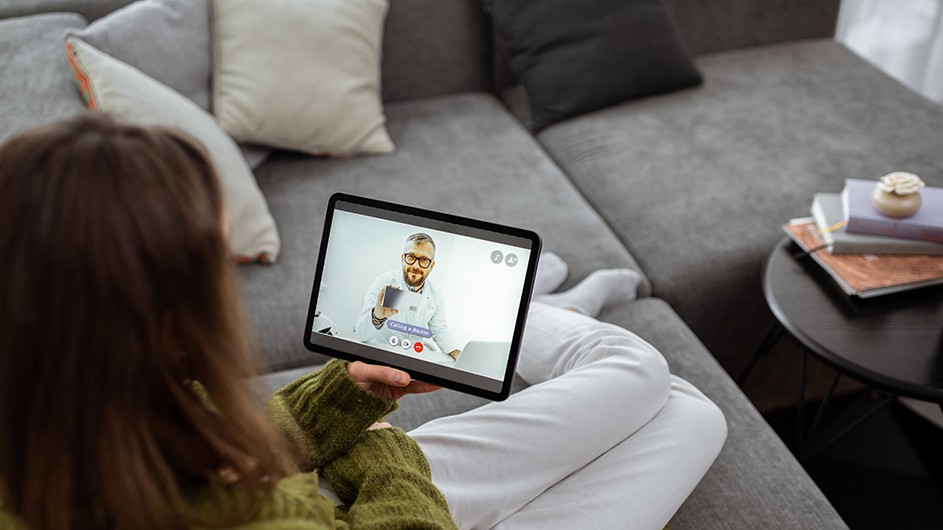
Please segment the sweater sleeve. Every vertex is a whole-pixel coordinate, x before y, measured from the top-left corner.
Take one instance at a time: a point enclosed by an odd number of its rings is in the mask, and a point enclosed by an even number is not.
[[[271,420],[293,448],[297,465],[302,469],[309,470],[322,466],[347,450],[379,419],[396,409],[396,401],[384,399],[358,386],[346,373],[346,362],[336,359],[329,362],[323,369],[302,377],[278,391],[269,402],[268,413]]]
[[[330,483],[340,499],[351,506],[343,520],[353,528],[399,528],[415,530],[453,529],[457,527],[450,514],[445,498],[432,483],[429,465],[418,445],[404,432],[396,427],[369,431],[343,455],[327,464],[322,470],[322,476]]]

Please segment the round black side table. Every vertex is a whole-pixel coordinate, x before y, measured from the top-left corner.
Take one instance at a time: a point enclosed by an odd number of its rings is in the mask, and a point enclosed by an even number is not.
[[[810,428],[814,432],[841,376],[846,375],[885,395],[881,404],[816,451],[817,453],[858,426],[897,397],[904,396],[943,405],[943,285],[865,299],[846,295],[816,262],[788,239],[783,239],[772,251],[766,263],[763,278],[764,296],[778,322],[754,357],[751,364],[777,341],[783,332],[787,332],[801,344],[797,438],[800,455],[803,439],[806,355],[811,354],[835,370],[835,376]]]

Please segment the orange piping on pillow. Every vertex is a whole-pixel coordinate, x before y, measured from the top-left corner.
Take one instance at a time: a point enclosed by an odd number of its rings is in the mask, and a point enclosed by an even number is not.
[[[75,80],[82,96],[89,109],[98,110],[98,106],[94,98],[91,88],[91,84],[88,76],[81,67],[78,62],[74,48],[70,39],[66,44],[68,61],[73,71]]]

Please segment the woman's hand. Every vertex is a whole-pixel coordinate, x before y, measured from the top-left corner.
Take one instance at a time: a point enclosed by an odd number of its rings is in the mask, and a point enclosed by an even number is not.
[[[440,386],[418,381],[411,381],[410,377],[406,372],[389,367],[376,365],[371,365],[359,361],[347,364],[347,373],[359,386],[386,399],[398,400],[404,395],[430,392],[440,389]]]

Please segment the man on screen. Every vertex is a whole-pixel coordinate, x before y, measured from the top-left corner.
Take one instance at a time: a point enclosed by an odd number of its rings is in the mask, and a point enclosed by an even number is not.
[[[427,330],[430,336],[419,335],[417,339],[427,347],[434,344],[440,351],[456,359],[461,352],[448,330],[445,303],[442,294],[430,280],[429,276],[435,267],[435,243],[429,235],[424,233],[416,233],[408,236],[401,258],[401,268],[381,274],[375,279],[365,294],[356,327],[358,337],[365,342],[383,346],[391,344],[390,338],[394,336],[398,339],[408,334],[391,328],[399,327],[403,324]],[[419,294],[419,303],[402,311],[384,305],[384,294],[387,286]]]

